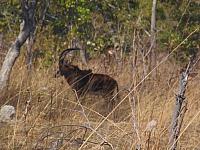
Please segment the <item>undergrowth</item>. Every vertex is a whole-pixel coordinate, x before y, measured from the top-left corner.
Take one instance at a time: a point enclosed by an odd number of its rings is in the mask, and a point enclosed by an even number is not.
[[[101,114],[104,109],[102,97],[87,96],[83,105],[79,104],[73,92],[66,82],[63,78],[54,78],[54,76],[57,64],[53,64],[51,67],[47,68],[34,67],[29,77],[22,56],[17,62],[14,67],[6,94],[1,95],[1,106],[7,104],[13,105],[16,109],[16,121],[12,124],[1,125],[0,130],[0,145],[1,149],[71,149],[84,149],[113,149],[120,150],[135,149],[139,144],[144,149],[154,149],[161,150],[169,148],[168,145],[169,131],[171,120],[173,107],[175,100],[175,95],[178,87],[179,69],[175,64],[168,60],[157,69],[155,74],[150,76],[136,88],[132,95],[124,99],[132,83],[135,87],[144,77],[143,69],[141,61],[137,65],[137,70],[133,70],[131,57],[127,57],[122,66],[117,66],[113,63],[105,69],[102,63],[101,58],[89,60],[88,68],[92,68],[94,72],[105,73],[113,77],[118,81],[120,92],[120,100],[124,100],[114,112],[117,116],[117,120],[114,120],[110,117],[102,122],[104,118]],[[199,74],[193,78],[189,79],[189,83],[186,94],[189,104],[182,128],[180,139],[178,144],[180,149],[199,149],[200,145],[200,116],[198,115],[200,111],[199,102],[200,92],[199,94],[200,85],[198,84],[200,80]],[[134,97],[135,109],[134,107],[135,118],[132,117],[131,104],[130,99]],[[157,123],[151,130],[146,125],[153,120]],[[26,108],[28,111],[25,113]]]

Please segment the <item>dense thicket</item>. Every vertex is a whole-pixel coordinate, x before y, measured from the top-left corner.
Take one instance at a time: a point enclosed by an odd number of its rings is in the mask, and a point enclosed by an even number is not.
[[[43,40],[42,44],[36,44],[36,48],[46,50],[48,49],[44,46],[46,41],[47,44],[51,38],[53,42],[57,42],[56,46],[49,47],[47,54],[49,58],[53,52],[50,50],[54,49],[54,50],[66,47],[70,47],[75,39],[85,44],[85,46],[91,53],[96,52],[103,52],[105,47],[117,44],[125,51],[131,51],[133,48],[133,39],[135,35],[138,42],[138,49],[146,49],[149,45],[149,41],[151,18],[151,13],[152,1],[140,0],[109,0],[103,1],[95,0],[89,1],[91,0],[43,0],[38,2],[36,19],[37,25],[37,37],[38,41]],[[198,9],[200,4],[194,0],[189,1],[185,0],[173,1],[175,0],[161,0],[157,2],[157,12],[156,16],[157,20],[156,26],[157,42],[156,52],[160,51],[169,52],[189,34],[193,30],[199,27],[200,10]],[[18,32],[19,26],[22,16],[18,0],[4,0],[0,2],[0,32],[11,37],[11,34]],[[175,56],[178,60],[185,60],[188,55],[198,52],[199,33],[197,32],[186,41],[176,53]],[[41,35],[45,36],[42,39]]]

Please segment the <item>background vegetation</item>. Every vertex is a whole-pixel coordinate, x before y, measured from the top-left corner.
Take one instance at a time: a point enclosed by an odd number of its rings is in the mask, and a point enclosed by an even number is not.
[[[178,79],[180,70],[188,61],[189,56],[195,56],[198,60],[199,54],[200,32],[199,34],[200,15],[199,2],[194,0],[163,0],[157,1],[156,28],[156,47],[154,52],[156,53],[156,64],[163,62],[157,69],[153,75],[146,77],[153,67],[148,60],[148,52],[150,45],[150,34],[152,1],[140,0],[106,0],[102,1],[96,0],[45,0],[38,1],[36,13],[36,25],[35,40],[33,50],[33,66],[31,75],[27,73],[26,64],[26,47],[23,47],[20,58],[17,61],[12,72],[8,90],[5,95],[0,95],[0,105],[10,104],[16,107],[16,123],[0,127],[0,146],[4,149],[53,149],[61,140],[60,149],[78,149],[80,146],[101,122],[104,117],[100,115],[103,110],[102,102],[101,98],[91,97],[87,97],[86,101],[84,105],[84,110],[78,105],[74,95],[70,88],[62,78],[57,79],[53,77],[57,69],[58,57],[59,53],[65,48],[74,46],[74,41],[80,42],[87,51],[89,59],[87,67],[82,62],[78,53],[73,62],[82,68],[92,68],[93,72],[106,73],[113,77],[118,81],[120,88],[120,99],[124,102],[115,110],[118,117],[117,123],[110,119],[103,122],[94,133],[82,149],[111,149],[112,145],[115,149],[135,149],[139,143],[143,149],[168,149],[168,144],[169,130],[176,90],[178,86]],[[200,145],[199,102],[199,63],[195,65],[197,75],[190,79],[186,95],[188,102],[188,109],[184,121],[179,142],[179,149],[199,149]],[[3,62],[5,55],[18,33],[20,24],[22,20],[22,15],[19,1],[15,0],[2,0],[0,3],[0,33],[2,37],[0,48],[0,65]],[[136,87],[133,94],[136,102],[135,113],[135,120],[138,129],[136,131],[132,118],[130,97],[125,98],[128,92],[122,89],[127,89]],[[152,120],[156,121],[156,125],[152,132],[145,127]],[[108,48],[115,52],[115,56],[108,56]],[[31,102],[28,108],[28,114],[23,115],[27,105],[27,101]],[[145,78],[147,79],[140,84],[137,84]],[[45,7],[47,10],[43,19]],[[188,37],[195,29],[197,31]],[[183,43],[175,49],[182,41]]]

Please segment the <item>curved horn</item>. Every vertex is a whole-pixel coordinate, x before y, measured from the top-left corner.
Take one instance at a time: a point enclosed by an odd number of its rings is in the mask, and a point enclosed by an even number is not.
[[[71,51],[76,50],[80,50],[80,48],[70,48],[63,50],[61,54],[60,53],[59,62],[62,63],[63,63],[65,56]]]

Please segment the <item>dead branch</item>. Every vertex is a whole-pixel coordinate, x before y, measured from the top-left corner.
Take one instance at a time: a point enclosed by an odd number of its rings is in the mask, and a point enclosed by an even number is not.
[[[176,101],[174,111],[172,118],[172,125],[171,127],[169,141],[170,149],[175,150],[176,150],[177,146],[178,139],[179,135],[183,120],[185,113],[187,109],[187,100],[185,96],[186,87],[188,82],[188,77],[191,70],[191,62],[193,61],[190,61],[185,71],[182,72],[180,76],[179,86],[179,90],[177,95],[176,96]]]

